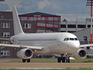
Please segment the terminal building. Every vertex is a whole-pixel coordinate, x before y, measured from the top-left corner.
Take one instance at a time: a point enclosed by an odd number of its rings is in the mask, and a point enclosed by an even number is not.
[[[85,22],[80,22],[76,21],[74,22],[70,22],[65,19],[61,22],[61,25],[60,32],[69,32],[75,34],[79,39],[81,44],[85,44],[84,39],[84,38],[82,37],[87,36],[89,42],[90,44],[90,36],[91,28],[90,30],[91,24],[91,19],[89,18],[87,18]],[[93,21],[93,20],[92,19],[92,21]]]
[[[74,22],[70,22],[65,19],[61,22],[61,27],[60,31],[63,32],[70,32],[71,33],[82,30],[83,29],[90,28],[90,19],[88,18],[87,17],[86,22],[80,22],[76,21]]]
[[[61,20],[61,16],[49,14],[47,13],[38,12],[34,12],[32,13],[28,13],[19,15],[21,23],[21,25],[23,29],[24,32],[27,33],[44,33],[48,32],[46,33],[51,32],[59,32]],[[10,12],[8,11],[0,11],[0,38],[9,38],[14,35],[14,31],[13,20],[13,16],[11,10]],[[7,47],[3,48],[5,47],[0,47],[0,58],[17,58],[16,54],[18,50],[19,49],[13,48],[5,48]],[[0,43],[9,44],[10,44],[10,42],[6,40],[7,41],[3,40],[0,40]]]

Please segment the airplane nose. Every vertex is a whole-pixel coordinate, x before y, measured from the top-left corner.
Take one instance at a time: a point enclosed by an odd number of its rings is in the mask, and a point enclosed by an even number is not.
[[[76,42],[75,42],[69,46],[73,47],[71,48],[69,49],[73,52],[76,52],[80,47],[80,42],[78,41]]]
[[[73,48],[78,49],[80,48],[80,42],[78,41],[73,43]]]

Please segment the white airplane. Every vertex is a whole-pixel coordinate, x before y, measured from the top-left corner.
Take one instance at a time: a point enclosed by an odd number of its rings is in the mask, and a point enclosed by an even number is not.
[[[23,32],[20,21],[18,15],[17,11],[15,6],[14,5],[12,9],[13,11],[13,15],[14,29],[14,33],[15,35],[10,38],[10,42],[11,41],[14,43],[12,44],[0,44],[0,46],[5,47],[10,47],[17,48],[21,49],[17,52],[17,55],[20,59],[21,57],[23,62],[24,62],[28,61],[26,62],[30,62],[30,60],[34,53],[37,54],[60,54],[60,55],[57,59],[60,64],[61,60],[63,62],[70,62],[69,57],[66,56],[71,54],[69,53],[74,53],[70,55],[81,57],[85,57],[86,56],[86,52],[84,50],[82,51],[83,50],[78,48],[80,48],[80,43],[78,39],[74,34],[66,32],[54,33],[35,33],[27,34]],[[84,51],[84,55],[82,54]],[[87,45],[82,45],[85,46]],[[63,56],[66,55],[65,57]]]

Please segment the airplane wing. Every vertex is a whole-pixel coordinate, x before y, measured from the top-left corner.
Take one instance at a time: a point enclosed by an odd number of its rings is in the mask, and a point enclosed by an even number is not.
[[[13,40],[12,40],[9,38],[0,38],[0,40],[10,41],[13,45]]]
[[[92,52],[91,54],[89,53],[88,53],[87,55],[89,56],[93,56]]]
[[[20,45],[8,44],[0,44],[1,47],[5,47],[18,48],[31,48],[33,50],[42,50],[43,48],[43,46],[32,46]]]
[[[93,46],[93,44],[82,44],[84,45],[80,45],[80,47],[86,47]]]

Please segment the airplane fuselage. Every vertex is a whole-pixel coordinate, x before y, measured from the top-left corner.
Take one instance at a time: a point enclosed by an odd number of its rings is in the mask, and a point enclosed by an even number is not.
[[[32,46],[43,46],[43,50],[41,51],[37,51],[37,53],[44,54],[61,54],[68,53],[72,53],[78,50],[79,48],[79,44],[80,46],[79,40],[76,40],[75,41],[75,37],[77,39],[77,37],[73,34],[65,32],[63,33],[38,33],[24,34],[20,34],[12,36],[11,39],[13,39],[15,44],[25,45]],[[66,41],[68,40],[65,41],[65,38],[70,38],[68,39],[73,38],[74,40],[70,40]]]

